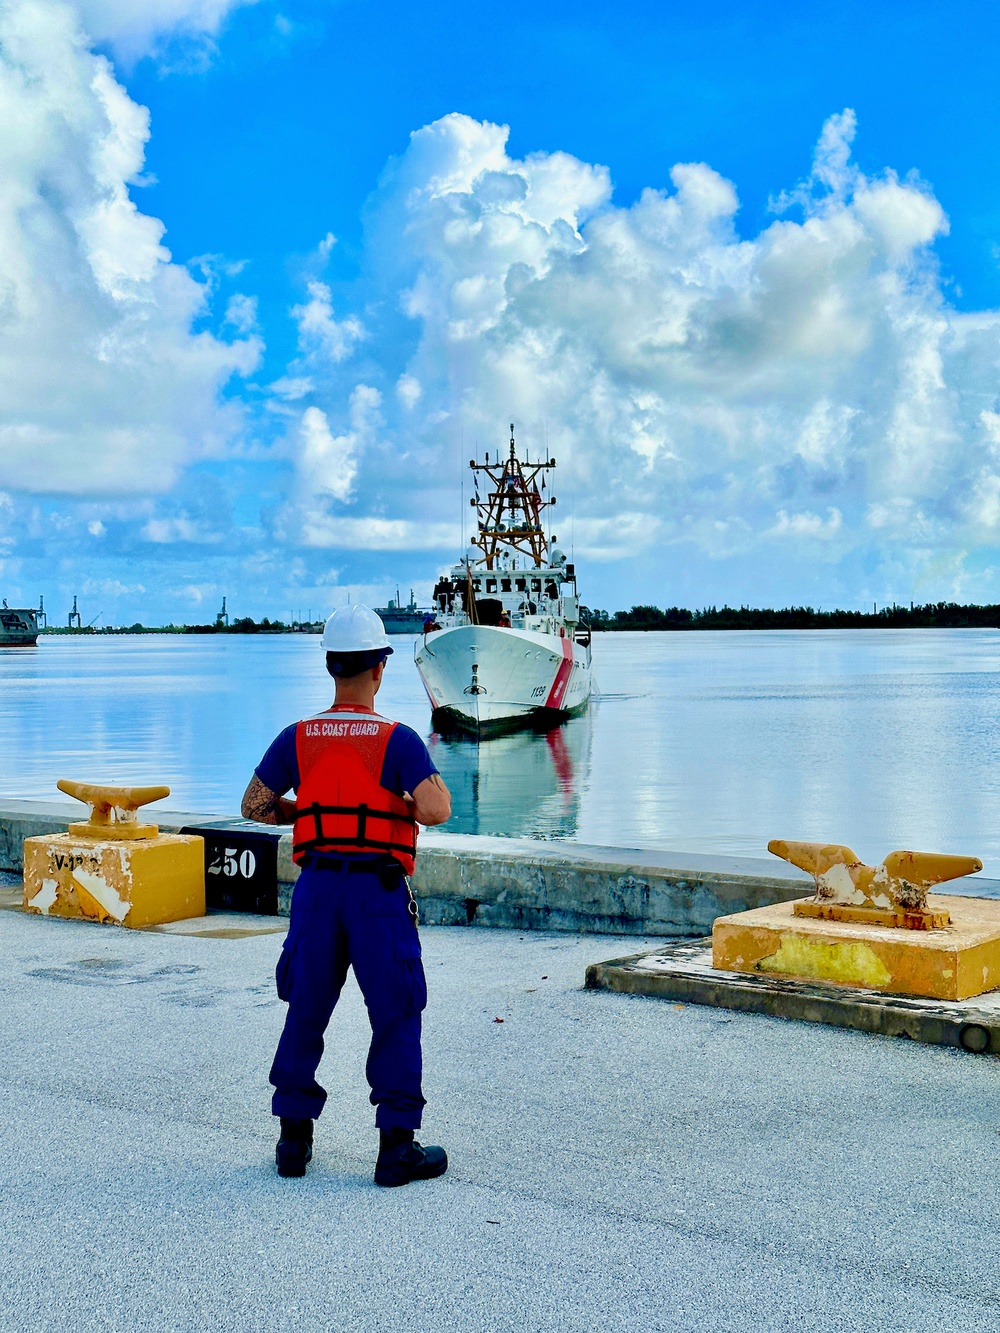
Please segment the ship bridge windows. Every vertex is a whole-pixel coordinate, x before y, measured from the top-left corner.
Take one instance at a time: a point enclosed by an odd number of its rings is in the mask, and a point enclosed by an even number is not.
[[[531,578],[531,591],[537,593],[541,591],[541,580],[538,578]]]
[[[496,592],[497,588],[497,580],[494,578],[486,578],[486,590],[487,594],[492,594]]]
[[[482,590],[482,581],[479,579],[475,579],[473,586],[475,591],[478,592]]]
[[[515,587],[517,591],[522,592],[526,591],[526,581],[523,577],[519,579],[515,580]]]
[[[512,589],[512,580],[508,577],[501,578],[501,592],[510,592]]]

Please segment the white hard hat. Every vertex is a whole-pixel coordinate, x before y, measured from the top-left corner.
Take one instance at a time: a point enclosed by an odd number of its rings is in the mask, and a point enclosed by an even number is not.
[[[388,641],[382,620],[373,610],[361,604],[350,604],[336,610],[327,620],[320,646],[327,652],[342,654],[375,651],[393,651]]]

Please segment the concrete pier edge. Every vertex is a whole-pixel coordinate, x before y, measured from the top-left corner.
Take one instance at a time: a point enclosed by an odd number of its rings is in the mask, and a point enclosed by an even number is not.
[[[777,858],[752,858],[594,846],[575,842],[462,835],[429,830],[421,834],[413,886],[425,925],[478,925],[516,929],[696,938],[708,934],[716,917],[805,896],[811,892],[813,879]],[[80,818],[82,807],[73,802],[0,798],[0,871],[21,871],[23,838],[65,831],[69,822]],[[290,832],[225,816],[151,809],[149,815],[165,832],[202,824],[220,830],[264,832],[278,837],[279,914],[287,916],[297,869],[291,859]],[[1000,898],[1000,881],[972,877],[949,884],[947,891]]]
[[[958,1002],[917,998],[831,983],[713,970],[711,938],[666,945],[658,951],[591,964],[586,970],[586,989],[599,989],[853,1029],[872,1034],[903,1037],[920,1043],[955,1047],[977,1054],[1000,1053],[1000,992],[995,991]]]

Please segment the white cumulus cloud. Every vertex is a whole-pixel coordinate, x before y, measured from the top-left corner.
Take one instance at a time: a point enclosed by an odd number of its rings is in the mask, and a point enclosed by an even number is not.
[[[308,284],[309,301],[292,309],[292,313],[298,325],[300,346],[304,353],[335,363],[345,360],[364,336],[364,328],[354,315],[339,321],[334,317],[330,288],[316,279]]]
[[[325,413],[315,407],[309,407],[303,413],[299,427],[296,463],[303,494],[320,506],[330,497],[344,502],[349,499],[357,469],[356,453],[360,435],[365,431],[369,411],[377,409],[379,400],[377,392],[360,385],[355,391],[353,410],[354,430],[336,437],[331,433]]]
[[[255,3],[255,0],[75,0],[75,7],[87,32],[95,41],[111,43],[119,56],[129,60],[157,51],[166,39],[179,37],[202,43],[215,38],[229,13],[244,4]]]
[[[0,483],[20,490],[89,493],[169,488],[187,461],[215,450],[241,427],[237,409],[220,405],[220,390],[233,375],[249,373],[258,360],[261,345],[251,336],[225,342],[192,327],[205,308],[206,292],[163,248],[163,224],[137,209],[128,186],[141,170],[148,131],[148,113],[129,99],[105,58],[89,53],[71,9],[52,0],[12,0],[0,9],[0,267]]]
[[[811,512],[789,514],[783,509],[778,511],[777,521],[771,531],[773,535],[781,537],[785,536],[828,539],[840,531],[842,520],[842,513],[836,507],[830,507],[825,520],[819,515]]]
[[[81,592],[86,597],[102,596],[114,598],[127,597],[144,594],[146,589],[142,583],[125,584],[117,579],[99,579],[87,578],[81,586]]]
[[[225,314],[225,323],[232,325],[238,333],[247,334],[253,331],[257,324],[257,299],[245,294],[237,293],[230,298],[227,304]]]
[[[181,543],[210,544],[220,542],[223,538],[223,534],[208,527],[202,522],[182,514],[166,518],[150,518],[141,528],[141,536],[151,543],[165,545]]]
[[[383,419],[381,394],[371,386],[360,383],[349,396],[349,429],[335,436],[323,411],[315,407],[306,408],[289,443],[295,469],[294,496],[278,518],[279,539],[306,548],[385,551],[448,549],[460,539],[457,523],[416,521],[379,513],[345,514],[344,505],[355,498],[356,483],[364,454],[377,450]],[[379,503],[380,497],[367,495],[365,501]]]
[[[809,177],[777,197],[774,218],[754,236],[739,234],[737,188],[705,163],[679,164],[629,206],[615,205],[609,171],[557,152],[509,156],[506,128],[454,114],[414,133],[404,154],[390,163],[368,208],[366,275],[357,308],[403,312],[410,341],[385,358],[385,440],[393,455],[372,448],[359,464],[357,494],[379,491],[388,515],[448,520],[461,452],[502,442],[505,424],[514,419],[525,447],[559,457],[562,503],[572,498],[579,553],[675,565],[682,547],[698,558],[773,561],[774,538],[828,565],[869,555],[896,571],[942,564],[951,552],[1000,541],[1000,432],[993,409],[1000,358],[1000,315],[959,312],[946,298],[933,245],[949,224],[930,188],[913,175],[864,174],[851,159],[856,118],[849,110],[827,120]],[[314,390],[333,418],[346,394],[342,371],[314,375]],[[367,346],[378,348],[382,334],[368,313]]]
[[[454,548],[459,540],[458,524],[451,523],[423,523],[411,520],[374,517],[354,517],[326,514],[310,515],[301,532],[301,544],[312,547],[375,551],[439,551]]]

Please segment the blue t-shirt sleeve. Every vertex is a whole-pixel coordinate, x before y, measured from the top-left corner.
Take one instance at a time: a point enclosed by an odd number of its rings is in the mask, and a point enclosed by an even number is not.
[[[399,723],[393,731],[387,744],[380,782],[381,786],[399,796],[406,792],[412,794],[417,786],[427,778],[438,772],[422,739],[411,728]]]
[[[267,788],[278,795],[282,796],[299,785],[299,775],[296,742],[297,724],[293,723],[279,734],[272,743],[255,770],[256,776]]]

